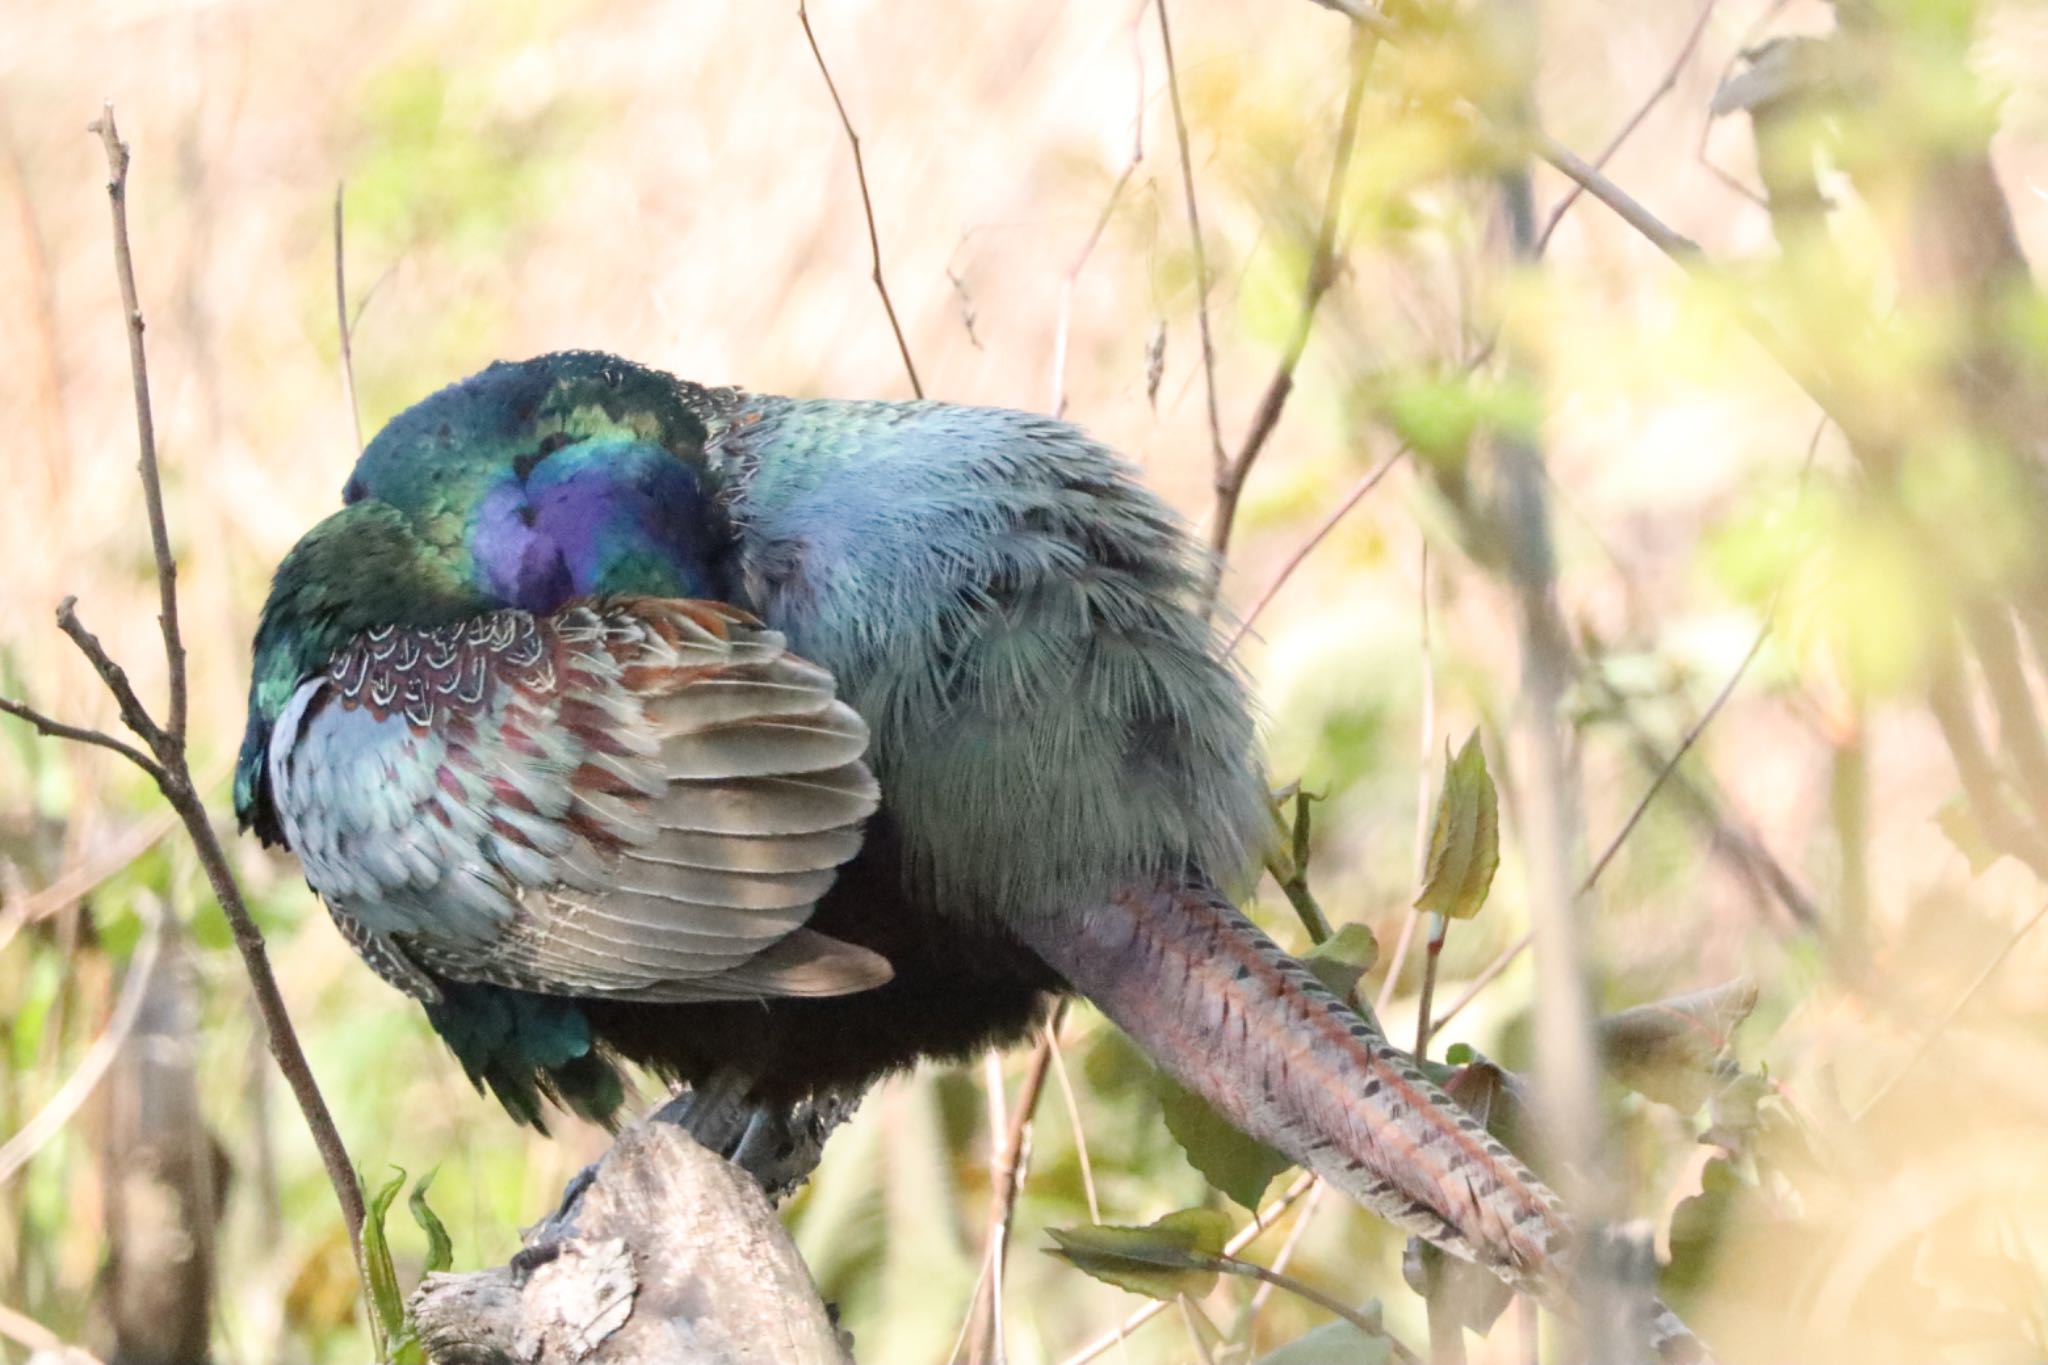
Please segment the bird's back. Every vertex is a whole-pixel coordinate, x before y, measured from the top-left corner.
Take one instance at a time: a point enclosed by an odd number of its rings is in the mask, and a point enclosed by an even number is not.
[[[1198,605],[1210,566],[1177,517],[1116,456],[1069,424],[1037,414],[945,404],[753,399],[714,434],[709,453],[737,531],[733,584],[746,605],[788,636],[793,649],[830,669],[874,733],[871,755],[913,894],[941,910],[1009,921],[1107,895],[1124,886],[1195,873],[1230,884],[1254,859],[1267,816],[1249,702]]]

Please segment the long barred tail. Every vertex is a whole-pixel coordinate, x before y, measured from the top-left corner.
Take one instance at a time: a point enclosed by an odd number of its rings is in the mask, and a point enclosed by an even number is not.
[[[1172,887],[1128,894],[1032,925],[1032,947],[1182,1083],[1201,1094],[1244,1131],[1279,1149],[1382,1217],[1456,1255],[1488,1267],[1511,1284],[1560,1307],[1568,1282],[1573,1228],[1558,1199],[1531,1172],[1372,1028],[1216,892],[1202,887]],[[1658,1361],[1706,1361],[1701,1345],[1662,1304],[1652,1304],[1645,1330]]]

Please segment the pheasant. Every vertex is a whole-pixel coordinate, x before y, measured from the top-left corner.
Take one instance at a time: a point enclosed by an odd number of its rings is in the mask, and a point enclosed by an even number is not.
[[[234,780],[237,815],[266,842],[288,844],[345,937],[387,982],[416,999],[467,1072],[521,1122],[541,1125],[544,1100],[604,1122],[620,1110],[626,1063],[780,1119],[843,1105],[879,1077],[923,1058],[957,1059],[1023,1038],[1062,993],[1086,996],[1170,1073],[1237,1123],[1397,1225],[1556,1303],[1574,1257],[1570,1221],[1543,1183],[1231,903],[1257,863],[1270,818],[1249,701],[1197,604],[1210,566],[1172,513],[1111,452],[1049,416],[945,404],[790,399],[696,385],[606,354],[569,352],[492,366],[395,417],[364,451],[336,513],[309,531],[280,563],[255,638],[248,728]],[[1658,1307],[1643,1327],[1663,1359],[1696,1357],[1697,1341]],[[765,1180],[788,1144],[724,1146]]]

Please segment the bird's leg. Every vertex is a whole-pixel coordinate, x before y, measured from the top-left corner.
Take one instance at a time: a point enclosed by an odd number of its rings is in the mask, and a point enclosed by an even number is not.
[[[1016,926],[1033,948],[1178,1080],[1207,1099],[1243,1131],[1274,1146],[1381,1216],[1462,1258],[1483,1264],[1512,1284],[1557,1305],[1570,1278],[1573,1229],[1554,1194],[1417,1068],[1216,892],[1196,885],[1124,893],[1109,901]],[[1669,1336],[1666,1311],[1650,1325],[1650,1339],[1664,1359],[1699,1358],[1696,1338]]]
[[[856,1110],[860,1096],[827,1091],[792,1104],[766,1104],[747,1098],[752,1084],[743,1073],[724,1069],[704,1084],[675,1096],[651,1116],[654,1121],[676,1123],[702,1145],[726,1158],[755,1178],[772,1201],[780,1201],[807,1180],[821,1158],[824,1142],[834,1128]]]

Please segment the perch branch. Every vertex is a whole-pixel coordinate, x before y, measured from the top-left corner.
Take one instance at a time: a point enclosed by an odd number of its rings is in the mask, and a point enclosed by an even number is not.
[[[808,16],[805,0],[799,0],[798,17],[811,51],[828,90],[849,143],[861,198],[872,259],[871,279],[878,292],[907,373],[914,396],[922,400],[924,392],[885,280],[878,234],[859,137],[851,121],[817,41]]]
[[[848,1358],[797,1250],[753,1179],[696,1143],[680,1125],[650,1118],[628,1127],[561,1211],[535,1227],[509,1265],[476,1272],[428,1275],[410,1302],[421,1340],[432,1360],[467,1365],[611,1365],[660,1360],[725,1365],[770,1361],[780,1365],[848,1365]]]

